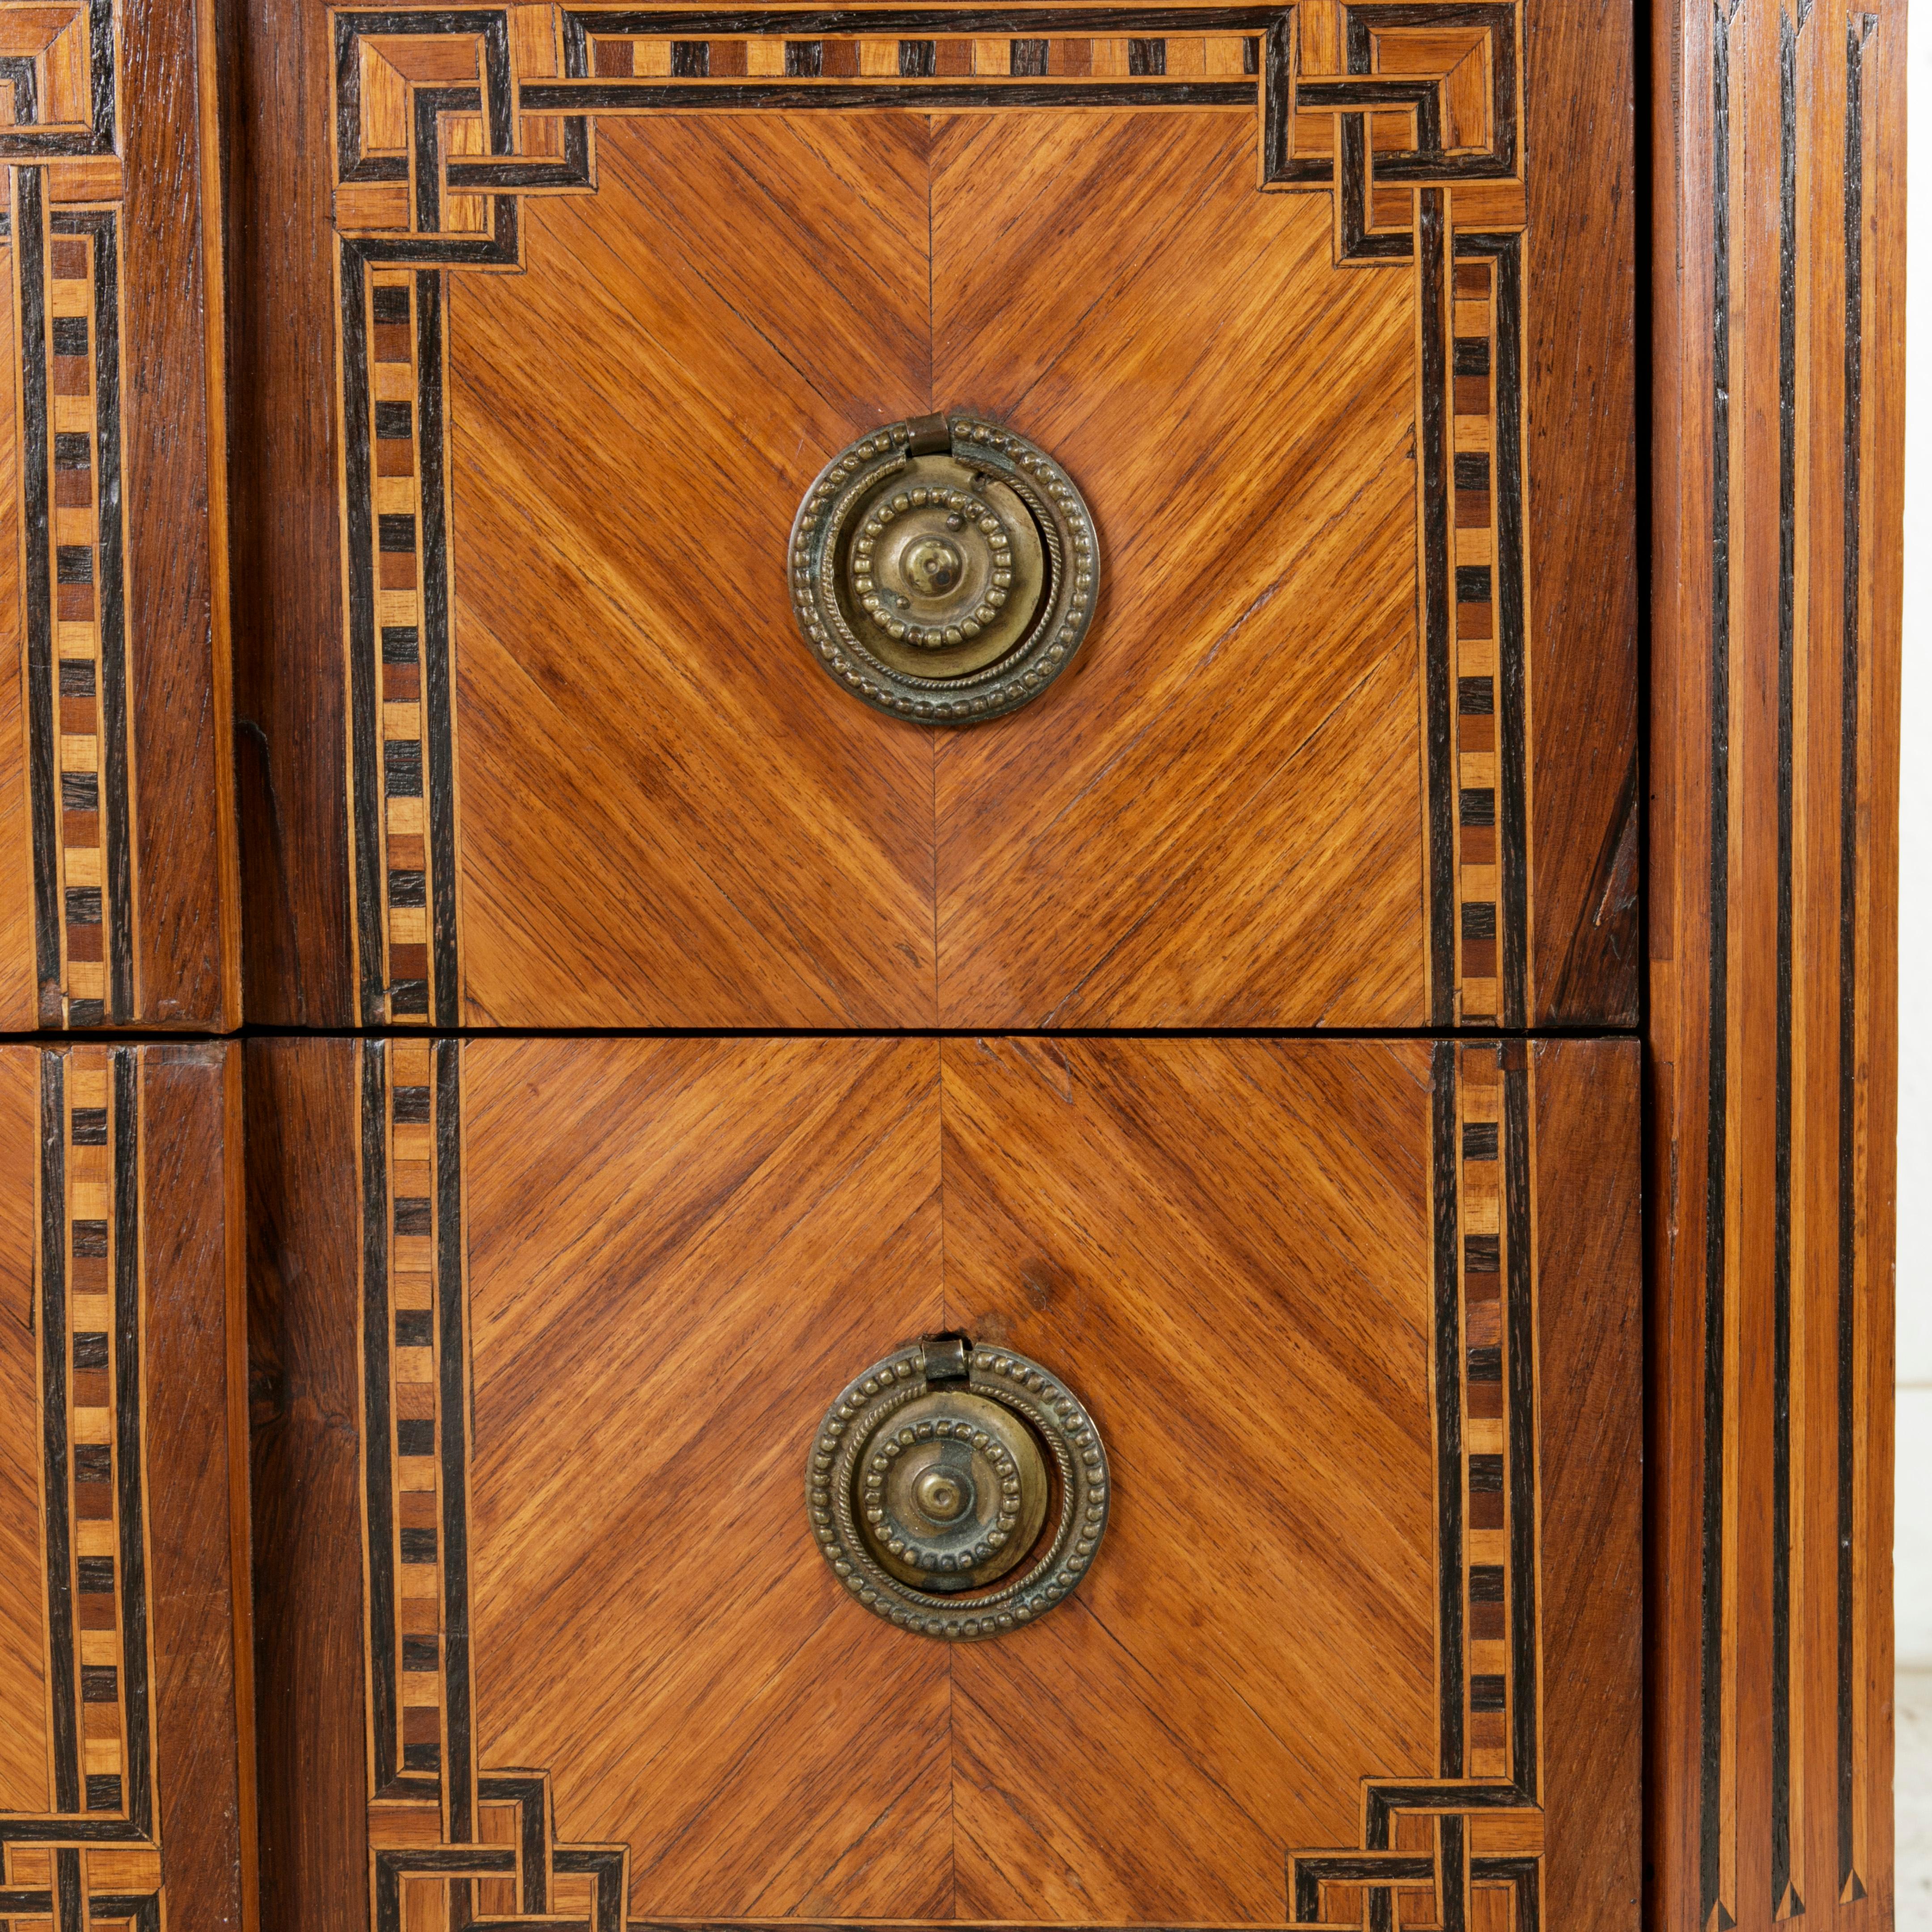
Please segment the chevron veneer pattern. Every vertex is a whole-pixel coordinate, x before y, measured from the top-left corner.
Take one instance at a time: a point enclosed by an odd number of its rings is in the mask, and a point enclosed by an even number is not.
[[[371,1885],[378,1928],[444,1928],[797,1916],[1220,1921],[1531,1932],[1539,1908],[1535,1326],[1527,1061],[1513,1048],[832,1040],[362,1044]],[[952,1322],[1080,1363],[1124,1488],[1120,1546],[1060,1617],[1010,1643],[941,1647],[854,1615],[811,1556],[790,1444],[830,1377],[882,1336]],[[1215,1441],[1246,1352],[1290,1342],[1311,1353],[1229,1443],[1248,1486],[1218,1486],[1183,1444]],[[766,1588],[718,1596],[712,1540],[680,1540],[675,1496],[730,1493],[743,1534],[772,1546]],[[822,1712],[823,1685],[850,1679],[896,1712],[890,1749],[855,1766]],[[1186,1792],[1160,1876],[1136,1866],[1140,1791]],[[1359,1575],[1334,1568],[1328,1513],[1352,1496],[1366,1538]],[[1180,1589],[1174,1570],[1207,1528],[1228,1550],[1228,1577]],[[1300,1575],[1283,1646],[1253,1622],[1282,1578]],[[1016,1818],[1036,1818],[1080,1871],[1070,1892]],[[1355,1496],[1342,1472],[1366,1456],[1404,1486]],[[1204,1156],[1220,1166],[1220,1200],[1198,1196],[1189,1171]],[[562,1416],[608,1417],[560,1457]],[[1306,1850],[1311,1827],[1358,1838],[1343,1850]],[[1280,1704],[1295,1722],[1255,1731],[1250,1714]],[[1198,1318],[1227,1282],[1229,1319]],[[1326,1415],[1326,1448],[1295,1420]]]
[[[341,260],[352,825],[362,1012],[364,1020],[514,1019],[493,971],[472,990],[462,963],[458,880],[486,907],[490,934],[553,924],[545,880],[476,874],[473,860],[512,836],[494,824],[458,833],[457,628],[490,586],[457,579],[454,549],[476,515],[462,442],[523,407],[506,396],[476,418],[451,275],[526,266],[532,232],[570,219],[539,198],[595,193],[600,124],[698,114],[700,138],[744,148],[744,172],[759,171],[760,140],[739,116],[762,110],[789,141],[843,139],[810,129],[828,109],[954,112],[963,135],[985,111],[1063,116],[1070,132],[1104,109],[1183,117],[1251,110],[1252,177],[1262,189],[1321,193],[1332,212],[1332,266],[1396,278],[1420,324],[1404,333],[1420,476],[1402,567],[1384,572],[1423,634],[1420,743],[1409,746],[1425,794],[1420,890],[1390,877],[1356,898],[1400,893],[1409,926],[1410,987],[1362,992],[1366,1007],[1291,1008],[1260,974],[1216,992],[1204,1023],[1251,1018],[1258,1000],[1270,1020],[1521,1023],[1528,1010],[1527,662],[1522,441],[1523,260],[1520,26],[1514,6],[1444,0],[1355,6],[1316,0],[1298,8],[881,13],[876,36],[802,38],[800,15],[730,15],[736,29],[692,38],[706,15],[568,8],[337,12],[335,217]],[[941,1008],[949,1024],[1138,1023],[1123,994],[1100,1012],[1095,968],[1128,934],[1096,926],[1088,968],[1034,990],[1010,967],[998,979],[1023,1012],[981,1011],[972,935],[941,914],[932,1001],[902,984],[892,999]],[[898,865],[907,892],[994,893],[974,870],[947,882],[948,847],[975,823],[963,803]],[[689,1010],[616,1011],[580,973],[574,996],[544,991],[530,1018],[612,1019],[701,1024],[740,1017],[710,1000]],[[937,179],[920,252],[932,251],[922,387],[939,394],[948,250],[970,257],[973,223],[941,248]],[[746,1022],[842,1023],[864,1016],[846,988],[826,986]],[[610,951],[596,911],[607,895],[572,880],[566,950]],[[959,185],[971,206],[1028,172],[988,150]],[[1360,794],[1381,800],[1412,863],[1416,848],[1395,774],[1378,769]],[[1252,889],[1194,857],[1182,895]],[[630,176],[630,140],[613,147],[612,178],[650,205],[664,189]],[[1343,526],[1358,544],[1375,539],[1367,508]],[[492,364],[494,383],[530,362],[516,352]],[[491,743],[487,775],[520,758]],[[934,768],[974,756],[933,746]],[[932,400],[908,392],[886,400],[901,411]],[[879,1017],[902,1025],[928,1016],[896,1009]],[[812,430],[843,441],[858,421]]]

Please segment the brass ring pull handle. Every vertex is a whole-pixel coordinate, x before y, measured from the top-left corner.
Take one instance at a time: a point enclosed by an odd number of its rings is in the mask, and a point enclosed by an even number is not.
[[[1004,714],[1032,700],[1066,667],[1084,635],[1094,611],[1100,569],[1092,518],[1072,482],[1050,455],[1022,436],[967,413],[894,423],[847,447],[820,474],[800,506],[790,536],[790,572],[794,610],[806,640],[824,669],[866,702],[891,714],[934,723],[967,724]]]
[[[1106,1455],[1094,1421],[1062,1381],[1026,1358],[950,1334],[929,1336],[875,1364],[846,1388],[827,1412],[809,1460],[807,1502],[820,1551],[843,1583],[867,1608],[904,1628],[952,1640],[995,1636],[1042,1616],[1072,1591],[1089,1566],[1106,1528],[1110,1490]]]

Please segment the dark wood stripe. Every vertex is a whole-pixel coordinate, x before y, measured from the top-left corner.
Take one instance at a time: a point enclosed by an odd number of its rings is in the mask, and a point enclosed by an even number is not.
[[[119,1046],[112,1051],[112,1211],[116,1432],[124,1737],[123,1803],[129,1822],[145,1834],[152,1834],[154,1826],[153,1738],[146,1558],[141,1338],[140,1048]]]
[[[1455,773],[1451,616],[1452,583],[1448,446],[1450,316],[1443,196],[1440,190],[1425,190],[1418,195],[1418,253],[1423,512],[1422,538],[1430,910],[1431,1023],[1439,1028],[1453,1024],[1456,974]],[[1343,124],[1360,130],[1361,117],[1352,117]]]
[[[1856,1564],[1862,1543],[1856,1509],[1861,1429],[1856,1402],[1858,1221],[1855,1189],[1858,1001],[1857,922],[1862,616],[1864,148],[1863,70],[1864,46],[1876,23],[1872,15],[1856,14],[1846,26],[1846,109],[1844,191],[1844,310],[1843,538],[1843,631],[1840,720],[1838,1145],[1836,1723],[1838,1892],[1840,1898],[1864,1897],[1856,1833],[1855,1774]]]
[[[59,817],[49,478],[50,454],[48,386],[44,173],[38,167],[16,170],[22,438],[21,476],[29,752],[29,780],[40,1018],[44,1024],[64,1024],[58,859]]]
[[[386,1020],[384,935],[380,904],[382,802],[381,757],[376,688],[373,484],[370,448],[371,417],[366,269],[370,257],[357,245],[344,244],[341,264],[343,434],[354,883],[360,1019],[366,1025]]]
[[[1467,1932],[1467,1820],[1462,1815],[1450,1813],[1439,1820],[1441,1919],[1442,1932]]]
[[[1286,9],[1269,23],[1266,32],[1263,63],[1263,178],[1271,181],[1283,178],[1289,170],[1289,130],[1293,91],[1294,31],[1292,14]]]
[[[70,1847],[61,1847],[53,1852],[56,1921],[58,1932],[83,1932],[84,1898],[80,1851]]]
[[[146,1842],[148,1835],[123,1816],[98,1814],[73,1816],[22,1816],[16,1814],[0,1817],[0,1844],[136,1845]]]
[[[1445,1778],[1461,1777],[1464,1768],[1465,1581],[1463,1551],[1459,1188],[1460,1174],[1456,1046],[1442,1041],[1432,1051],[1432,1178],[1434,1255],[1434,1357],[1437,1475],[1439,1688],[1438,1771]]]
[[[92,152],[104,154],[116,152],[115,50],[113,42],[114,0],[88,0],[89,66]]]
[[[1712,45],[1712,467],[1708,930],[1710,939],[1707,1046],[1700,1690],[1700,1927],[1706,1926],[1721,1900],[1721,1753],[1725,1703],[1722,1673],[1725,1406],[1727,1127],[1730,456],[1730,27],[1734,0],[1716,0]]]
[[[449,565],[446,500],[446,437],[442,279],[438,272],[424,271],[416,276],[418,366],[418,461],[422,575],[421,617],[424,731],[428,758],[427,808],[429,825],[430,942],[433,1012],[438,1026],[454,1027],[460,1019],[456,917],[457,873]]]
[[[860,82],[801,82],[776,76],[770,81],[680,82],[606,78],[588,81],[526,83],[520,92],[526,112],[572,114],[590,112],[725,110],[758,107],[772,111],[845,110],[892,107],[912,110],[1156,106],[1251,106],[1257,101],[1257,80],[1162,80],[1012,81],[905,80],[884,77]]]
[[[460,1152],[460,1042],[445,1038],[434,1046],[438,1397],[441,1435],[440,1442],[444,1614],[445,1788],[449,1837],[460,1844],[472,1836],[476,1770],[468,1576],[467,1468],[468,1451],[467,1335],[464,1300]]]
[[[1791,1880],[1791,1478],[1793,959],[1793,759],[1796,533],[1797,27],[1780,6],[1779,22],[1780,224],[1779,224],[1779,568],[1778,584],[1777,857],[1774,1202],[1773,1203],[1772,1510],[1771,1625],[1770,1885],[1774,1916],[1785,1916]]]
[[[788,38],[1046,36],[1066,38],[1232,34],[1267,31],[1281,17],[1278,6],[1238,6],[1222,8],[934,8],[874,10],[830,9],[793,12],[642,9],[610,12],[566,10],[566,22],[588,27],[602,35],[707,38],[784,36]]]
[[[1503,1046],[1503,1202],[1505,1233],[1509,1594],[1510,1660],[1509,1701],[1512,1780],[1529,1804],[1540,1802],[1539,1718],[1538,1700],[1539,1609],[1537,1592],[1536,1348],[1528,1052],[1527,1043],[1515,1040]]]

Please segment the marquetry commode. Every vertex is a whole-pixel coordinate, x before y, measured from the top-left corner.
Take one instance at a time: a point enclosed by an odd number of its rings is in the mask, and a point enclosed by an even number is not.
[[[0,1932],[230,1923],[302,1932],[964,1924],[1519,1932],[1664,1920],[1688,1932],[1821,1914],[1884,1932],[1885,1490],[1886,1121],[1897,376],[1871,334],[1896,307],[1897,20],[1810,7],[1658,21],[1651,199],[1639,202],[1634,20],[1574,0],[1292,0],[1292,4],[374,7],[253,0],[234,18],[0,4],[4,234],[20,699],[1,698],[0,1008],[46,1034],[0,1046],[2,1397],[0,1484],[0,1699],[34,1718],[0,1740]],[[185,166],[225,218],[164,245],[152,210]],[[1652,403],[1648,630],[1640,639],[1639,392]],[[1651,250],[1653,358],[1640,382],[1637,251]]]
[[[290,905],[284,934],[361,1040],[258,1049],[334,1136],[262,1184],[334,1189],[357,1246],[335,1300],[279,1309],[353,1410],[338,1514],[257,1557],[263,1605],[304,1595],[315,1642],[363,1636],[315,1719],[356,1747],[326,1790],[268,1804],[270,1896],[367,1900],[373,1924],[817,1918],[1530,1926],[1585,1895],[1606,1812],[1634,1849],[1635,1783],[1574,1763],[1573,1733],[1636,1718],[1618,1634],[1636,1615],[1637,1172],[1634,903],[1613,888],[1635,809],[1630,522],[1606,494],[1586,534],[1539,510],[1534,450],[1582,487],[1630,424],[1626,331],[1586,310],[1582,265],[1538,267],[1525,23],[1512,5],[680,13],[584,8],[315,12],[275,28],[319,86],[314,131],[278,134],[315,228],[312,271],[278,298],[338,344],[338,387],[290,371],[276,406],[314,422],[340,515],[329,694],[346,761],[285,773],[344,868],[339,922]],[[1586,170],[1551,158],[1543,220],[1616,230],[1591,176],[1630,164],[1616,140]],[[1586,1684],[1546,1661],[1551,1620],[1605,1664]],[[1594,399],[1550,366],[1558,342],[1596,370]]]

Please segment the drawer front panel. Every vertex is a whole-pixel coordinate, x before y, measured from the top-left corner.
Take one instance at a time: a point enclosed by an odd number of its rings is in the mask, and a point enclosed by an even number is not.
[[[1394,1027],[1627,1022],[1634,1012],[1630,305],[1625,21],[1576,20],[1558,3],[1314,4],[696,15],[582,6],[278,15],[275,43],[304,84],[297,108],[263,123],[262,221],[302,241],[262,303],[338,347],[337,376],[264,340],[242,353],[284,429],[250,455],[283,498],[331,502],[335,519],[256,531],[262,767],[288,857],[250,878],[262,1014],[332,1024],[644,1028]],[[1065,629],[971,658],[992,604],[923,621],[839,523],[824,568],[850,592],[842,617],[814,616],[802,506],[842,452],[938,416],[1046,452],[1091,511],[1085,548],[1047,544],[1046,602],[1073,598]],[[1600,65],[1544,101],[1524,49],[1588,40]]]
[[[361,1148],[361,1204],[334,1222],[350,1265],[321,1306],[287,1282],[266,1325],[354,1402],[360,1452],[317,1445],[352,1480],[288,1488],[286,1456],[256,1468],[257,1556],[266,1621],[324,1632],[283,1608],[318,1591],[368,1630],[367,1655],[264,1736],[266,1868],[299,1898],[368,1901],[379,1927],[547,1910],[587,1922],[792,1919],[1207,1924],[1519,1924],[1576,1887],[1575,1908],[1635,1850],[1635,1050],[1628,1046],[910,1040],[486,1042],[257,1048]],[[1065,1374],[1106,1440],[1112,1512],[1090,1574],[1051,1611],[987,1641],[945,1642],[869,1615],[816,1552],[804,1478],[820,1418],[843,1384],[900,1345],[950,1328]],[[295,1178],[258,1167],[265,1200]]]

